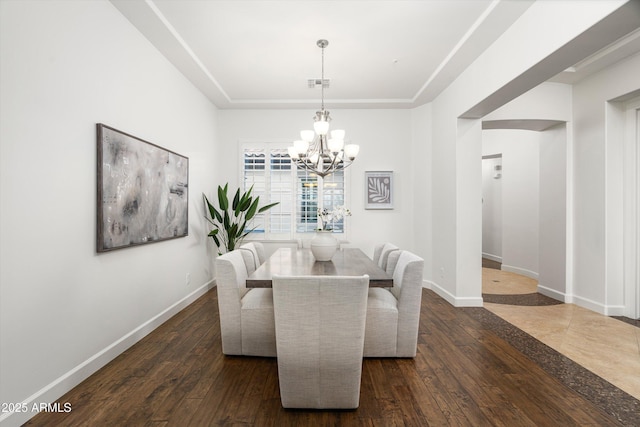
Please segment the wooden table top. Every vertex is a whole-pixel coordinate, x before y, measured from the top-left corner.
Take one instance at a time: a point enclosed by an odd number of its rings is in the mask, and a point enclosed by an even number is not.
[[[373,263],[359,248],[345,248],[336,252],[331,261],[321,262],[316,261],[309,249],[280,248],[252,274],[247,278],[246,283],[247,288],[259,288],[272,287],[272,275],[293,276],[328,275],[333,276],[359,276],[369,274],[370,287],[393,287],[393,279],[383,270]]]

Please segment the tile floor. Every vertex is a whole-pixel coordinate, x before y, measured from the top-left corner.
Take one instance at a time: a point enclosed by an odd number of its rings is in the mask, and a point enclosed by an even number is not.
[[[516,301],[516,305],[509,304],[508,298],[500,303],[492,302],[494,296],[498,302],[501,296],[518,295],[523,299],[540,297],[546,299],[540,295],[535,296],[537,281],[520,275],[495,269],[483,268],[483,297],[486,293],[484,307],[496,315],[515,326],[634,397],[640,400],[640,328],[613,318],[605,316],[572,304],[557,304],[554,300],[548,299],[552,305],[522,305]]]

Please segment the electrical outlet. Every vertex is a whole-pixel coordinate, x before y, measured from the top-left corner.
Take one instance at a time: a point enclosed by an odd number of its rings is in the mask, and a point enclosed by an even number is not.
[[[186,276],[186,286],[190,286],[189,285],[191,281],[191,277],[190,273],[187,273]]]
[[[440,277],[443,278],[445,273],[445,271],[444,267],[441,267],[440,270]]]

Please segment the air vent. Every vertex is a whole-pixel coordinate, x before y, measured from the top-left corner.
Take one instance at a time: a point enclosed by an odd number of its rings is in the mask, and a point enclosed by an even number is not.
[[[322,85],[323,88],[329,88],[330,84],[330,79],[323,79],[325,80],[319,79],[308,79],[308,88],[312,89],[314,88]]]

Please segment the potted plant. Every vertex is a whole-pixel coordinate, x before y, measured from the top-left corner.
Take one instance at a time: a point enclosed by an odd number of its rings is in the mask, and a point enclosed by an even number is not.
[[[203,193],[203,196],[206,209],[205,217],[210,224],[214,227],[208,234],[214,241],[218,249],[219,256],[224,252],[228,252],[232,251],[241,244],[243,240],[255,227],[251,228],[247,228],[255,215],[266,211],[279,203],[279,202],[272,203],[265,206],[259,207],[259,196],[253,198],[252,193],[253,186],[241,195],[239,187],[231,201],[228,196],[228,182],[224,187],[218,186],[217,190],[218,202],[218,209],[213,205]]]

